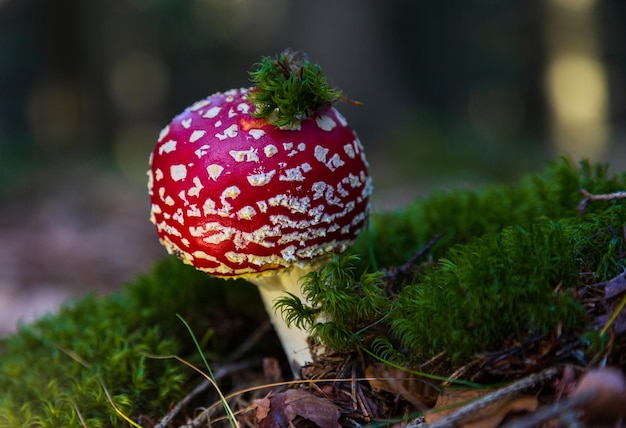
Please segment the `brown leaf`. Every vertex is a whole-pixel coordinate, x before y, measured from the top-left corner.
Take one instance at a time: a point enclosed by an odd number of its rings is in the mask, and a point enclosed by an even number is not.
[[[605,290],[605,296],[607,300],[612,298],[626,291],[626,272],[623,272],[606,283]]]
[[[622,306],[622,299],[616,299],[608,304],[608,314],[601,315],[597,317],[596,321],[599,329],[603,329],[608,322],[612,322],[610,327],[618,336],[626,331],[626,307]],[[617,310],[620,312],[616,314]]]
[[[614,330],[615,334],[619,335],[626,332],[626,310],[622,309],[613,321],[610,327]],[[610,315],[604,315],[598,316],[596,322],[598,329],[602,329],[609,321],[613,313],[617,309],[613,309],[618,305],[611,305],[610,309],[614,311],[608,314]]]
[[[589,417],[596,422],[612,422],[626,417],[626,378],[621,370],[611,367],[605,367],[590,370],[582,376],[572,394],[573,397],[589,397],[588,401],[582,404],[581,406]]]
[[[510,413],[527,412],[531,412],[537,409],[538,405],[538,401],[534,396],[518,395],[514,395],[494,402],[478,410],[470,416],[458,422],[458,426],[464,428],[488,428],[497,427]],[[433,410],[425,414],[425,419],[426,423],[431,424],[443,418],[456,411],[462,407],[483,396],[492,392],[492,390],[478,389],[467,390],[447,392],[440,395]]]
[[[626,290],[626,271],[607,282],[605,288],[605,297],[608,309],[608,314],[602,314],[596,318],[596,324],[598,329],[603,329],[609,321],[616,311],[620,311],[615,317],[612,323],[611,327],[617,335],[626,332],[626,310],[620,307],[622,303],[623,296],[622,295]]]
[[[288,390],[282,393],[272,395],[263,399],[252,401],[256,411],[256,416],[259,428],[276,428],[289,427],[292,422],[299,416],[310,421],[323,428],[340,428],[338,421],[340,414],[338,407],[328,400],[314,395],[307,391],[306,390]]]
[[[433,405],[437,398],[439,392],[430,381],[402,370],[391,367],[383,363],[376,363],[366,367],[365,374],[372,389],[377,392],[384,391],[396,395],[400,395],[402,399],[408,401],[416,407],[422,410]]]
[[[270,399],[266,397],[265,398],[253,400],[252,404],[254,408],[256,413],[257,422],[266,418],[270,411]]]
[[[563,369],[561,377],[554,380],[553,385],[555,392],[555,397],[558,401],[562,396],[571,394],[576,386],[576,374],[573,366],[568,364]]]

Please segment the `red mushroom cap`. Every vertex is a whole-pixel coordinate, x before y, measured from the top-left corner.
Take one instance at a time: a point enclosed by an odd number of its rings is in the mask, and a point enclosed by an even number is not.
[[[289,129],[279,128],[251,115],[255,107],[247,98],[249,89],[238,89],[216,94],[196,103],[177,116],[161,132],[155,149],[151,156],[148,187],[151,198],[151,220],[156,226],[159,238],[168,251],[200,270],[216,276],[230,277],[254,274],[288,267],[295,263],[310,260],[327,253],[344,251],[357,237],[370,212],[369,198],[372,188],[362,145],[342,115],[332,107],[322,109],[314,117],[302,119],[298,126]]]

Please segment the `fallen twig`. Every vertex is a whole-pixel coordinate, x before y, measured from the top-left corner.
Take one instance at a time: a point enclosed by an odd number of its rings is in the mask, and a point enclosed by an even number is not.
[[[173,407],[161,420],[154,428],[165,428],[182,409],[192,400],[207,389],[212,384],[210,380],[206,379],[195,388]],[[251,334],[230,356],[228,360],[231,361],[238,359],[259,342],[262,337],[270,330],[272,324],[269,321],[264,323]],[[245,361],[231,364],[217,368],[214,373],[215,381],[228,375],[255,365],[259,363],[258,358],[251,361]]]
[[[464,418],[471,415],[492,403],[507,397],[518,393],[543,383],[548,380],[556,376],[561,370],[555,367],[551,367],[541,372],[533,374],[517,381],[505,387],[499,389],[476,400],[445,417],[430,425],[425,424],[421,422],[411,423],[405,428],[443,428],[453,426]]]
[[[386,270],[382,278],[388,282],[394,282],[399,278],[412,278],[418,260],[428,253],[437,242],[442,238],[443,234],[438,233],[422,248],[412,256],[402,265],[398,267],[393,267]]]
[[[588,391],[584,394],[580,394],[576,396],[572,396],[554,403],[541,409],[536,411],[530,415],[511,422],[503,426],[502,428],[530,428],[538,426],[542,423],[554,418],[569,414],[576,408],[590,400],[593,396],[592,391]]]
[[[192,400],[211,386],[212,382],[207,379],[205,379],[173,407],[153,428],[165,428],[181,410],[183,410]],[[215,381],[221,379],[231,374],[251,367],[259,364],[258,359],[255,359],[231,364],[217,368],[214,372]]]
[[[584,198],[578,205],[578,209],[579,214],[583,214],[585,212],[588,202],[594,200],[599,200],[606,201],[618,199],[626,199],[626,191],[620,191],[612,193],[604,194],[592,194],[585,189],[581,187],[580,191]]]

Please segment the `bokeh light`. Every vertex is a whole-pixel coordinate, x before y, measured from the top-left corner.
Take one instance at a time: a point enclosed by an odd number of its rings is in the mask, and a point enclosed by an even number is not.
[[[601,59],[599,35],[594,0],[548,0],[546,11],[547,57],[545,75],[545,89],[551,115],[551,136],[557,151],[566,153],[574,159],[585,158],[596,160],[602,159],[608,151],[610,139],[608,102],[608,84],[606,66]]]
[[[566,54],[554,57],[548,67],[547,74],[548,93],[554,117],[553,130],[555,141],[558,149],[570,153],[574,158],[587,157],[594,159],[599,159],[606,149],[608,139],[607,112],[607,100],[606,77],[602,65],[592,57],[585,55],[570,55]]]

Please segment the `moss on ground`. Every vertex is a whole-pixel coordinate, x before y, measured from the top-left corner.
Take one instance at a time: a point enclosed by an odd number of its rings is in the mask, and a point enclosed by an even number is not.
[[[230,282],[226,288],[224,282],[209,277],[172,258],[156,264],[151,272],[138,278],[121,292],[104,297],[89,296],[63,307],[59,312],[19,328],[18,332],[0,341],[0,427],[128,427],[120,412],[137,420],[143,415],[154,415],[154,409],[162,409],[163,415],[170,405],[185,394],[186,383],[194,374],[180,362],[172,359],[155,359],[150,355],[179,355],[202,367],[196,354],[192,339],[177,314],[187,321],[202,344],[209,361],[218,361],[265,318],[264,310],[256,310],[248,302],[258,298],[254,287],[244,282],[237,284]],[[238,313],[239,324],[224,326],[223,320],[232,318],[232,313]]]
[[[430,254],[436,259],[444,255],[453,245],[466,243],[482,235],[497,233],[509,225],[527,226],[543,217],[554,219],[577,216],[577,207],[582,199],[580,188],[584,188],[592,193],[606,193],[622,190],[626,187],[625,174],[610,175],[608,166],[584,162],[577,166],[566,160],[562,159],[549,165],[543,172],[526,176],[513,185],[489,185],[476,190],[462,189],[437,193],[426,198],[417,200],[405,208],[386,213],[378,213],[371,217],[369,232],[364,234],[353,250],[363,259],[363,269],[404,264],[408,257],[421,249],[438,234],[442,235]],[[620,200],[609,203],[592,203],[588,208],[588,212],[602,211],[615,204],[621,205]]]
[[[324,275],[311,274],[303,289],[313,307],[301,307],[292,299],[282,300],[281,307],[294,322],[304,318],[323,342],[344,350],[360,346],[374,349],[382,357],[408,364],[422,362],[443,351],[456,363],[466,362],[478,352],[493,350],[507,342],[525,340],[561,329],[565,333],[581,332],[591,323],[575,291],[593,282],[603,282],[623,271],[625,246],[623,228],[626,223],[626,200],[592,201],[582,215],[578,211],[583,188],[593,193],[609,193],[626,189],[626,174],[611,176],[606,166],[583,163],[578,167],[563,159],[552,164],[542,174],[530,175],[513,185],[485,187],[477,191],[461,190],[433,195],[398,211],[373,216],[369,230],[352,250],[360,262],[352,258],[348,264],[335,263]],[[397,275],[397,267],[405,265],[412,255],[429,246],[435,237],[440,237],[412,269],[411,275]],[[325,303],[340,300],[350,317],[346,318]],[[311,313],[321,316],[328,321],[317,326]],[[378,292],[367,291],[361,284],[377,284]],[[390,298],[381,303],[380,294],[386,288]],[[359,316],[362,307],[370,307],[369,316]]]
[[[305,289],[313,304],[308,307],[286,299],[282,307],[293,322],[308,325],[330,347],[345,350],[366,347],[383,357],[411,364],[445,351],[455,360],[465,361],[477,352],[493,349],[507,341],[548,334],[558,328],[575,335],[585,330],[590,322],[576,292],[589,283],[605,281],[623,270],[626,201],[620,200],[590,202],[584,215],[577,214],[581,187],[595,194],[626,190],[626,174],[610,176],[606,167],[584,163],[577,167],[563,159],[550,165],[542,174],[531,175],[510,186],[488,186],[477,191],[461,190],[433,195],[398,211],[374,215],[370,229],[353,248],[351,257],[336,260],[306,280]],[[0,427],[109,427],[128,426],[119,411],[135,420],[163,415],[169,406],[193,386],[191,370],[174,359],[153,359],[150,355],[178,355],[202,366],[187,330],[175,314],[180,314],[193,329],[210,361],[219,361],[253,330],[264,316],[262,308],[254,309],[250,301],[258,298],[253,286],[214,279],[168,258],[119,292],[105,297],[89,296],[65,306],[57,313],[20,327],[17,333],[0,341]],[[401,276],[396,269],[425,247],[428,251]],[[324,313],[327,323],[317,324],[314,315]],[[439,236],[431,249],[427,244]]]

